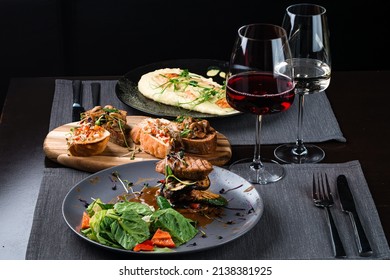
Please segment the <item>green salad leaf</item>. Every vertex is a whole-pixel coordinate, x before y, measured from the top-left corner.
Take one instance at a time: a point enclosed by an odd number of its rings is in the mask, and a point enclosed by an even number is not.
[[[136,245],[148,239],[150,235],[149,229],[149,225],[143,221],[141,217],[134,210],[130,210],[122,213],[119,218],[110,225],[111,231],[116,242],[117,242],[124,248],[130,250]]]
[[[129,250],[133,249],[136,245],[145,241],[151,238],[153,233],[159,228],[169,232],[177,247],[178,246],[190,240],[196,235],[198,231],[193,224],[192,220],[188,219],[171,207],[168,201],[164,198],[158,199],[160,209],[155,211],[147,205],[137,202],[123,201],[112,204],[105,204],[99,199],[94,200],[87,209],[90,219],[90,228],[82,230],[80,232],[90,239],[105,245],[116,248],[123,248]]]
[[[103,209],[112,209],[114,205],[113,204],[109,204],[103,203],[103,201],[99,198],[97,199],[96,199],[90,204],[89,205],[86,210],[89,216],[91,217],[95,214],[94,213],[99,211]]]
[[[121,213],[117,213],[115,209],[109,209],[107,210],[101,210],[95,213],[90,220],[90,231],[87,236],[93,240],[97,241],[102,244],[118,248],[122,247],[126,249],[132,249],[135,245],[144,241],[150,237],[149,226],[136,211],[131,209],[124,211]]]
[[[150,215],[154,212],[152,210],[149,206],[137,202],[123,201],[124,202],[119,202],[114,205],[114,209],[115,209],[117,213],[121,214],[129,211],[132,210],[139,214],[139,215],[146,216]]]
[[[157,204],[160,210],[161,209],[172,208],[172,205],[170,203],[165,197],[161,196],[157,196],[156,198]]]
[[[152,214],[151,221],[151,229],[154,231],[159,228],[163,230],[168,231],[171,235],[174,242],[178,246],[192,239],[199,231],[194,227],[192,220],[186,218],[176,210],[172,208],[166,208],[158,210]]]

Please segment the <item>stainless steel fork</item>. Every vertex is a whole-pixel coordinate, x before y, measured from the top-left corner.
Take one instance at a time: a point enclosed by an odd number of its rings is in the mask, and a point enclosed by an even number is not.
[[[334,205],[334,200],[330,188],[328,180],[327,175],[320,174],[316,176],[313,173],[313,199],[315,206],[327,209],[326,210],[326,215],[333,243],[333,247],[335,254],[335,258],[345,258],[346,254],[342,243],[331,212],[329,208]]]

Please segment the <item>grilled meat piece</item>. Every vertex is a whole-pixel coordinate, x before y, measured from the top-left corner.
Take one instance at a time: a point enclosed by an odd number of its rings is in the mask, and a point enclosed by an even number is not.
[[[164,159],[159,161],[156,165],[156,171],[164,175],[166,170],[166,165],[168,165],[176,177],[183,180],[191,180],[195,181],[204,179],[210,174],[213,169],[212,164],[207,160],[189,156],[180,157],[176,156],[168,156]]]

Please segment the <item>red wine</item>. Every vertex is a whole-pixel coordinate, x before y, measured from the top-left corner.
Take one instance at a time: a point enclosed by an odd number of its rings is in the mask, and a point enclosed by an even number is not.
[[[226,97],[229,104],[235,109],[239,111],[260,115],[271,114],[281,112],[287,110],[293,102],[295,94],[294,93],[294,85],[291,79],[285,76],[275,76],[269,73],[257,72],[247,72],[232,76],[228,79],[226,89]]]

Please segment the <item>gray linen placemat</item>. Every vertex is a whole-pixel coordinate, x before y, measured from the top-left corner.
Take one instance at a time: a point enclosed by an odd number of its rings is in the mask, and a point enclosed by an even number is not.
[[[305,97],[305,105],[303,129],[302,133],[305,142],[322,142],[330,140],[345,142],[346,140],[341,131],[339,125],[330,105],[325,93],[321,93],[310,95]],[[294,102],[293,107],[284,112],[277,114],[265,116],[263,118],[261,141],[262,144],[277,144],[295,142],[296,139],[298,102]],[[249,145],[254,144],[255,126],[255,115],[242,114],[244,115],[221,118],[214,118],[210,120],[212,126],[227,137],[232,145]],[[51,116],[50,130],[62,125],[71,121],[72,89],[72,81],[60,79],[56,81],[55,92],[52,109]],[[115,91],[116,80],[102,80],[100,81],[93,81],[101,84],[101,105],[111,104],[115,107],[128,111],[128,115],[145,115],[145,114],[122,103],[117,97]],[[83,81],[83,98],[82,102],[85,109],[92,109],[92,97],[90,84],[92,81]]]
[[[335,196],[336,204],[331,210],[333,214],[349,259],[366,259],[358,256],[349,217],[341,211],[335,185],[336,176],[342,173],[346,175],[350,183],[351,190],[355,198],[362,223],[374,252],[370,259],[390,259],[390,252],[375,205],[372,198],[359,162],[353,161],[339,164],[317,164],[285,165],[287,174],[283,180],[269,185],[255,186],[264,202],[264,212],[258,224],[243,236],[225,245],[201,252],[185,254],[178,257],[188,259],[275,259],[279,260],[298,259],[333,259],[333,255],[328,227],[326,222],[324,210],[315,207],[311,199],[312,181],[312,173],[322,171],[328,174]],[[35,211],[31,233],[26,254],[26,259],[111,259],[154,258],[153,255],[121,254],[93,245],[79,237],[68,227],[62,216],[61,208],[65,196],[72,186],[90,174],[67,168],[47,168],[44,175]],[[178,255],[163,256],[163,258],[177,259]]]

